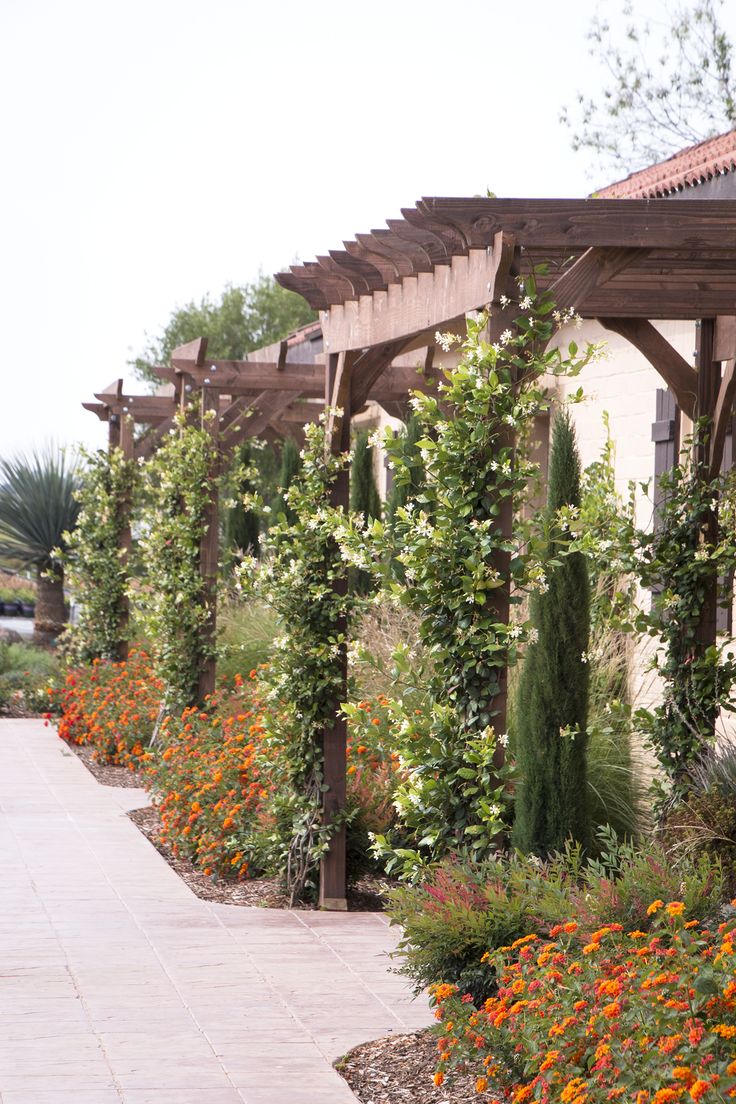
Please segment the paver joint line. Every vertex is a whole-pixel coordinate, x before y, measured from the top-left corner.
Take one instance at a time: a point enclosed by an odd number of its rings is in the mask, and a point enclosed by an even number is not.
[[[0,911],[0,954],[7,967],[7,989],[0,998],[4,1027],[0,1040],[0,1098],[62,1102],[68,1097],[82,1104],[143,1104],[147,1101],[208,1104],[271,1104],[296,1098],[304,1104],[345,1104],[355,1098],[331,1064],[351,1046],[397,1029],[409,1031],[431,1022],[426,1002],[409,1005],[405,984],[379,964],[395,942],[384,917],[266,912],[210,903],[197,899],[125,815],[136,796],[100,786],[77,757],[68,753],[54,732],[33,721],[1,721],[0,726],[0,831],[3,907]]]

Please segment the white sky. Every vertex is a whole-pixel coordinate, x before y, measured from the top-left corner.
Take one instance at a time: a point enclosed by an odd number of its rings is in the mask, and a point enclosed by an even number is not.
[[[2,456],[53,439],[100,446],[107,433],[79,404],[126,371],[126,361],[163,327],[174,307],[287,265],[340,246],[342,240],[382,224],[423,195],[474,195],[490,188],[500,196],[582,196],[610,180],[570,147],[558,113],[580,88],[597,89],[602,79],[584,40],[594,8],[588,0],[368,0],[273,0],[264,4],[241,0],[0,0],[1,49],[0,298],[3,320]],[[661,9],[657,0],[634,0],[641,15]],[[613,19],[620,4],[605,4]]]

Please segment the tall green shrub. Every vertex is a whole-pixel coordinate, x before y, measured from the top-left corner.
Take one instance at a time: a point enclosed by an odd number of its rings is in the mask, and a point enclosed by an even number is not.
[[[231,561],[238,562],[243,552],[258,556],[260,526],[258,514],[253,510],[246,508],[242,499],[254,490],[251,467],[253,457],[250,445],[246,444],[239,449],[237,470],[235,474],[235,496],[236,504],[227,511],[225,522],[225,546]]]
[[[517,702],[517,754],[520,777],[513,836],[515,845],[523,851],[544,857],[561,848],[570,836],[587,847],[590,834],[586,773],[587,720],[589,681],[587,654],[589,643],[589,581],[584,554],[575,551],[556,562],[555,555],[571,536],[557,521],[557,512],[566,507],[580,507],[580,465],[573,428],[566,412],[556,419],[553,435],[547,504],[548,550],[547,588],[532,598],[531,617],[537,633],[529,649],[520,681]]]
[[[350,508],[353,513],[362,515],[367,523],[380,519],[382,514],[381,503],[373,472],[373,451],[369,443],[369,434],[362,430],[356,437],[351,461],[350,478]],[[349,586],[360,594],[367,594],[371,589],[371,576],[366,572],[351,568]]]
[[[405,508],[410,500],[414,500],[424,487],[426,475],[419,444],[424,432],[418,417],[413,413],[408,419],[402,432],[398,434],[396,442],[401,448],[402,460],[395,473],[390,492],[386,504],[386,519],[389,526],[393,531],[397,512],[400,508]]]
[[[286,500],[286,495],[290,487],[300,470],[301,464],[300,453],[295,441],[288,436],[284,441],[281,456],[281,463],[278,481],[278,491],[271,505],[271,513],[274,518],[283,513],[286,518],[288,525],[294,525],[297,520],[295,510],[289,506]]]

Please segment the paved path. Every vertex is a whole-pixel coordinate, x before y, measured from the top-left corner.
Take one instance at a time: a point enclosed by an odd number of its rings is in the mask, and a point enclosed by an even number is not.
[[[103,788],[42,721],[0,721],[0,1101],[4,1104],[285,1104],[346,1104],[356,1099],[330,1064],[354,1045],[384,1034],[414,1030],[430,1021],[425,1001],[413,1001],[403,980],[390,973],[386,953],[395,945],[395,935],[380,914],[332,914],[244,908],[206,903],[194,896],[124,814],[146,802],[143,790]]]

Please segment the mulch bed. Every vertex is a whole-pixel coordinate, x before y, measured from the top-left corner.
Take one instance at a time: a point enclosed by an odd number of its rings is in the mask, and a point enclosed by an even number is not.
[[[287,908],[288,901],[277,879],[261,878],[238,882],[217,880],[205,875],[188,859],[175,856],[166,843],[159,839],[160,822],[155,806],[149,806],[128,812],[130,818],[164,858],[169,865],[198,897],[205,900],[248,907]],[[70,749],[80,758],[87,768],[102,785],[122,787],[144,787],[143,775],[124,767],[103,765],[96,761],[92,748],[69,744]],[[376,878],[366,877],[349,886],[347,896],[349,911],[383,911],[385,882]],[[315,907],[308,904],[297,904],[294,908],[307,910]]]
[[[490,1094],[478,1095],[475,1091],[475,1077],[470,1075],[453,1075],[439,1088],[434,1086],[432,1079],[437,1059],[436,1039],[427,1029],[413,1034],[387,1036],[356,1047],[335,1065],[361,1104],[471,1104],[489,1100]]]
[[[94,751],[91,747],[78,745],[69,743],[67,746],[75,753],[101,785],[129,788],[144,788],[143,776],[138,772],[132,771],[128,768],[121,766],[111,766],[98,763],[94,756]]]

